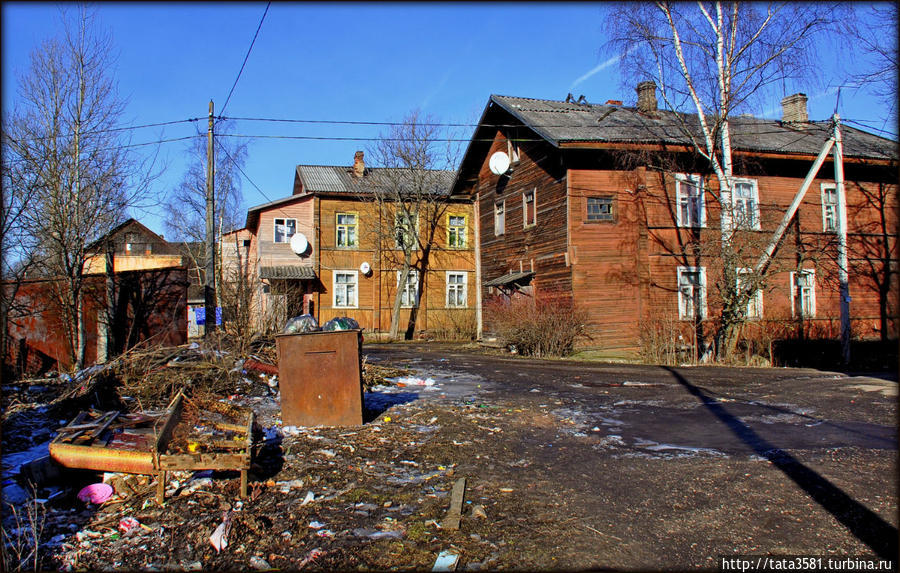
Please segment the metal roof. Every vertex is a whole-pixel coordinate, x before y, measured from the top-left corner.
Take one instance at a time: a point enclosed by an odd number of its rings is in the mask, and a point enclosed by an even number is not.
[[[650,114],[641,113],[635,108],[612,105],[579,104],[559,101],[492,95],[489,103],[494,102],[555,146],[565,143],[575,144],[581,142],[638,143],[690,145],[689,131],[701,142],[698,116],[663,110]],[[729,118],[733,149],[758,152],[817,155],[831,131],[831,121],[793,124],[775,120],[743,116]],[[844,156],[872,159],[898,159],[898,146],[897,142],[845,125],[841,125]]]
[[[290,265],[279,265],[275,266],[261,266],[259,272],[260,279],[294,279],[307,280],[316,279],[316,274],[312,266]]]
[[[534,271],[519,271],[508,273],[490,281],[485,282],[484,285],[489,287],[493,286],[497,287],[516,282],[531,277],[535,274]]]
[[[366,168],[362,179],[352,176],[352,168],[344,166],[297,165],[296,173],[303,185],[304,193],[327,193],[372,194],[375,189],[388,187],[393,188],[406,186],[418,188],[423,184],[431,188],[433,193],[439,195],[448,195],[455,175],[455,171],[441,170],[416,170],[405,168]]]

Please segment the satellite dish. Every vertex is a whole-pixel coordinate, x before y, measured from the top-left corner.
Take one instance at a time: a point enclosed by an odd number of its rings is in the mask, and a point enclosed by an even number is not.
[[[360,272],[364,275],[368,275],[370,273],[371,269],[370,264],[367,262],[363,262],[360,266],[359,268]]]
[[[503,151],[496,152],[490,157],[489,164],[490,171],[496,175],[502,175],[508,171],[510,166],[510,160],[508,155]]]
[[[296,232],[291,238],[290,241],[290,247],[293,252],[298,255],[303,255],[307,251],[309,247],[309,243],[307,239],[303,233]]]

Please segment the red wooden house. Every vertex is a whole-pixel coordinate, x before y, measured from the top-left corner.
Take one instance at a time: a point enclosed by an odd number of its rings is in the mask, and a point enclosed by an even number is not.
[[[481,309],[492,298],[564,293],[588,313],[587,335],[580,345],[599,349],[609,356],[634,357],[657,343],[702,352],[717,324],[721,306],[720,209],[713,191],[719,187],[707,164],[694,152],[679,125],[697,118],[656,108],[655,85],[642,85],[635,108],[611,101],[601,105],[492,95],[462,161],[452,193],[475,196]],[[829,157],[808,190],[746,310],[742,338],[764,342],[777,338],[838,338],[840,316],[835,252],[837,216],[833,160]],[[897,329],[897,142],[843,125],[843,140],[852,327],[854,338],[896,338]],[[755,264],[832,130],[829,122],[809,122],[803,93],[784,98],[785,115],[781,121],[742,116],[730,119],[735,166],[734,214],[738,230],[738,281]],[[485,313],[478,324],[485,337],[491,335],[491,317]]]

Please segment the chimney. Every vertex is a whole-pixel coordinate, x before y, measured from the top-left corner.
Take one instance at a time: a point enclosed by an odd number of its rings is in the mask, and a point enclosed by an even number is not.
[[[808,99],[805,93],[797,93],[786,97],[781,100],[783,111],[783,123],[806,123],[809,121],[807,107],[807,103]]]
[[[636,89],[638,94],[637,109],[643,113],[651,113],[657,111],[656,86],[654,81],[645,81],[639,83]]]
[[[608,99],[604,105],[621,106],[623,105],[623,101],[622,100],[618,100]]]
[[[354,162],[352,170],[352,177],[359,178],[363,177],[365,170],[364,155],[363,151],[356,151],[354,157]]]

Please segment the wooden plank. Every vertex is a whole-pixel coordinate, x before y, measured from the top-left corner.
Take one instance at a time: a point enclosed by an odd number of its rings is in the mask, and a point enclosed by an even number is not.
[[[216,454],[205,453],[197,455],[183,454],[161,454],[159,460],[160,470],[200,470],[204,469],[219,470],[240,470],[249,467],[250,459],[246,454]]]
[[[441,526],[443,529],[458,530],[460,526],[460,522],[462,507],[464,500],[466,482],[466,478],[464,477],[457,480],[452,489],[450,507],[447,515]]]

